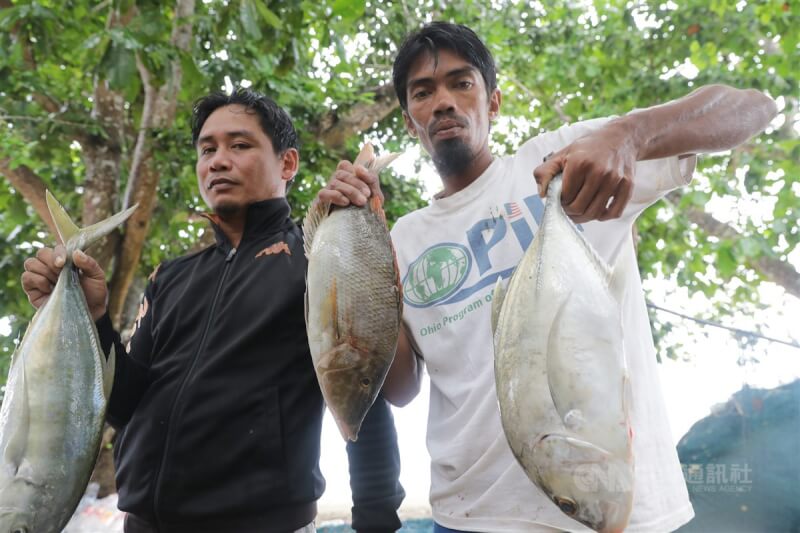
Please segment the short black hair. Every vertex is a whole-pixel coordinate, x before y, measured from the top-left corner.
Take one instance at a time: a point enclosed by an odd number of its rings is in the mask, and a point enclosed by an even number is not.
[[[263,131],[270,139],[276,154],[281,154],[289,148],[299,149],[298,136],[291,119],[287,112],[268,96],[247,88],[238,88],[230,94],[222,92],[215,92],[197,100],[193,107],[191,123],[192,137],[192,143],[196,147],[202,126],[212,113],[221,107],[237,104],[258,115],[260,124]]]
[[[409,72],[413,64],[422,53],[427,52],[436,57],[438,50],[444,49],[452,51],[476,67],[483,77],[488,95],[492,93],[497,86],[496,77],[496,66],[490,51],[473,30],[463,25],[437,21],[424,26],[419,30],[410,34],[401,45],[394,62],[393,69],[393,83],[401,108],[407,111],[407,96],[406,92]]]

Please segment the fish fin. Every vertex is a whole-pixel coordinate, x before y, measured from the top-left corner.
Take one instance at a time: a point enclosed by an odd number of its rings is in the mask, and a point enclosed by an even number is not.
[[[506,293],[506,288],[503,284],[502,276],[498,276],[493,293],[492,302],[491,325],[493,336],[496,332],[502,306]]]
[[[395,294],[398,305],[398,314],[402,320],[403,302],[403,294],[402,283],[400,277],[400,271],[395,248],[389,235],[389,242],[392,253],[394,273],[394,281],[396,289]]]
[[[334,278],[331,282],[331,287],[328,294],[329,304],[331,311],[329,315],[333,320],[333,337],[335,343],[341,338],[341,333],[339,327],[338,299],[336,279]]]
[[[302,227],[303,231],[303,241],[304,251],[307,258],[310,256],[311,248],[315,234],[319,226],[322,222],[330,213],[331,205],[329,202],[317,201],[312,204],[307,213],[303,221]]]
[[[559,327],[569,300],[571,293],[562,296],[560,300],[555,302],[552,323],[549,336],[547,343],[547,349],[546,362],[548,387],[552,401],[560,419],[564,421],[566,416],[572,409],[565,397],[569,397],[569,393],[565,394],[561,391],[555,385],[552,378],[556,373],[555,369],[557,365],[556,358],[556,347],[560,338]]]
[[[116,363],[116,355],[113,343],[108,358],[103,363],[103,383],[104,395],[107,402],[110,398],[113,386]]]
[[[373,212],[384,225],[386,225],[386,218],[381,199],[376,195],[372,194],[368,201],[368,205],[369,209]]]
[[[55,198],[49,190],[46,190],[46,203],[50,214],[57,231],[61,243],[65,244],[80,231],[78,226],[74,222],[60,203]]]
[[[83,250],[97,240],[108,234],[127,219],[138,208],[137,204],[106,219],[85,228],[79,228],[69,216],[67,212],[49,191],[46,191],[46,200],[48,208],[61,241],[68,248],[68,255],[75,250]]]
[[[14,411],[9,413],[7,425],[4,429],[11,434],[5,439],[5,447],[3,451],[3,463],[10,466],[15,475],[24,459],[28,440],[30,415],[29,398],[25,367],[24,357],[20,354],[15,357],[16,362],[20,367],[15,377],[20,383],[7,384],[4,401],[12,401]],[[20,394],[20,398],[15,398],[16,394]]]

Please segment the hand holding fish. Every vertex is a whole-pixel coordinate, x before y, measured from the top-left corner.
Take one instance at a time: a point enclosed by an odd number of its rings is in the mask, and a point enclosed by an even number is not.
[[[58,245],[54,248],[43,248],[38,251],[36,257],[27,258],[24,263],[24,271],[21,277],[21,283],[30,303],[37,309],[46,303],[54,288],[59,275],[65,263],[66,250],[63,245]],[[95,260],[81,251],[77,249],[73,254],[73,262],[81,270],[80,281],[92,319],[96,321],[106,312],[107,293],[108,293],[104,272]]]
[[[563,171],[563,186],[561,202],[565,212],[574,222],[581,223],[596,220],[604,221],[620,217],[632,194],[633,186],[634,168],[637,158],[637,152],[626,130],[612,121],[606,126],[575,141],[563,149],[553,154],[534,170],[534,176],[539,186],[539,195],[545,197],[549,182],[557,175]]]
[[[340,161],[325,188],[320,190],[317,200],[339,206],[344,207],[352,204],[360,207],[366,205],[369,197],[373,194],[377,195],[382,204],[384,198],[380,188],[377,172],[367,169],[364,162],[357,158],[355,162],[344,160]]]

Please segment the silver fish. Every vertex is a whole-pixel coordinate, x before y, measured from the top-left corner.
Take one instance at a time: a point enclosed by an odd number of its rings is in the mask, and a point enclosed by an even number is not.
[[[565,214],[560,203],[561,181],[560,177],[550,183],[542,222],[534,241],[522,258],[505,291],[497,290],[493,301],[495,329],[495,378],[503,428],[513,453],[531,480],[568,516],[599,532],[607,533],[623,531],[628,522],[632,506],[634,466],[629,408],[630,390],[624,355],[621,311],[623,274],[605,263]]]
[[[303,224],[305,252],[308,259],[306,302],[306,321],[309,344],[314,366],[323,396],[344,438],[355,441],[363,419],[379,393],[395,353],[400,325],[402,305],[401,287],[396,259],[380,200],[373,195],[366,206],[340,208],[318,203],[310,209]],[[371,145],[366,144],[355,162],[378,173],[398,155],[392,154],[376,159]]]
[[[84,229],[78,228],[48,191],[47,204],[61,239],[67,250],[66,263],[48,300],[35,314],[13,356],[0,413],[0,449],[2,464],[0,471],[0,533],[56,533],[61,531],[72,515],[87,485],[99,451],[106,407],[113,381],[115,356],[113,350],[107,361],[100,347],[96,327],[91,317],[71,259],[73,251],[83,249],[112,230],[131,215],[136,206]]]

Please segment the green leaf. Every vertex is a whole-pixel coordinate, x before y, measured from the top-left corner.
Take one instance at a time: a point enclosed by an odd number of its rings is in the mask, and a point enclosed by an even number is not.
[[[181,67],[183,75],[183,80],[181,90],[182,98],[191,100],[196,96],[204,85],[205,78],[198,68],[192,56],[186,52],[180,51],[180,57]]]
[[[282,23],[279,17],[271,10],[267,6],[264,0],[252,0],[259,13],[265,22],[270,26],[276,29],[282,29]]]
[[[240,9],[240,20],[244,29],[248,36],[259,40],[262,36],[260,29],[256,21],[258,16],[257,10],[255,4],[255,0],[241,0]]]
[[[719,273],[723,278],[728,279],[735,273],[739,263],[736,258],[730,245],[722,245],[718,251],[716,266]]]
[[[343,22],[350,22],[355,20],[364,15],[366,4],[366,0],[334,0],[332,7],[333,14],[342,18]]]
[[[759,256],[762,251],[762,246],[760,240],[754,237],[745,237],[745,238],[738,240],[736,244],[736,248],[744,257],[751,258]]]

